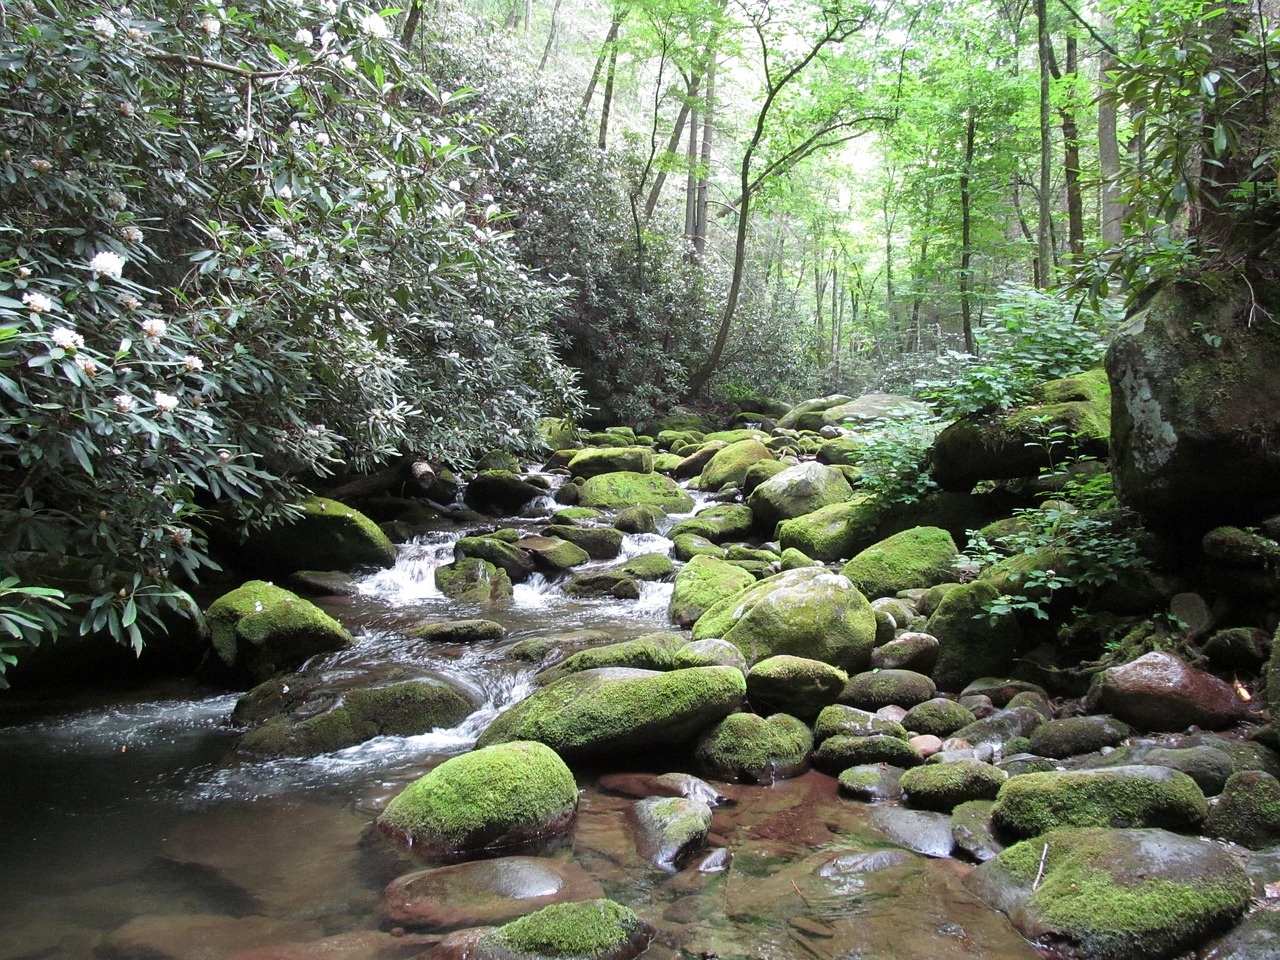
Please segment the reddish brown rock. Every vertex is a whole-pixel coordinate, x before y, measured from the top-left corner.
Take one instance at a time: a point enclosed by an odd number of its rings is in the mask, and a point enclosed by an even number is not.
[[[1192,667],[1171,653],[1152,652],[1122,666],[1111,668],[1103,672],[1096,708],[1140,729],[1151,731],[1179,731],[1193,725],[1210,730],[1224,729],[1248,717],[1246,706],[1225,681]]]

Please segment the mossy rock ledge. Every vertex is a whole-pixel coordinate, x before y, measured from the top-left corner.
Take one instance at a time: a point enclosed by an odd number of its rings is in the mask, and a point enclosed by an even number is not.
[[[283,577],[298,570],[351,571],[364,567],[391,568],[396,561],[396,548],[389,538],[371,519],[355,509],[337,501],[320,497],[311,497],[298,504],[299,517],[253,535],[241,549],[250,569],[277,577]]]
[[[392,800],[376,822],[383,832],[405,844],[425,859],[447,861],[518,850],[559,836],[569,829],[577,811],[578,789],[571,771],[554,751],[540,743],[514,742],[496,745],[451,758],[409,786]]]
[[[966,886],[991,906],[1005,913],[1016,928],[1037,946],[1052,951],[1065,950],[1080,960],[1161,960],[1187,952],[1232,924],[1248,907],[1252,888],[1247,874],[1225,848],[1212,842],[1155,829],[1062,828],[1019,843],[978,867],[966,880]]]
[[[338,622],[308,601],[287,590],[260,580],[253,580],[224,595],[208,606],[206,617],[211,629],[213,647],[219,658],[230,670],[259,684],[279,672],[295,669],[312,656],[344,649],[352,643],[352,637]]]
[[[620,759],[622,751],[653,750],[678,745],[739,709],[747,689],[742,671],[730,666],[706,666],[661,672],[618,667],[585,670],[559,679],[499,715],[479,737],[479,747],[514,740],[535,740],[548,745],[565,758]]]

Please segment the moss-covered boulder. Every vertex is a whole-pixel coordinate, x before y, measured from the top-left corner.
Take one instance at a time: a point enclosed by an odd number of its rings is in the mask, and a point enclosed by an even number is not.
[[[687,561],[699,555],[711,556],[723,559],[726,553],[726,549],[703,536],[690,533],[672,535],[673,553],[677,560]]]
[[[1214,843],[1154,829],[1091,829],[1063,828],[1017,844],[975,869],[965,885],[995,909],[1002,911],[1025,937],[1050,953],[1066,950],[1081,960],[1164,960],[1196,948],[1211,935],[1229,927],[1248,907],[1252,889],[1246,872],[1225,849]]]
[[[750,467],[761,460],[774,460],[774,454],[760,440],[753,438],[746,438],[730,444],[716,452],[704,467],[698,481],[699,487],[704,490],[717,491],[730,484],[741,486]]]
[[[462,537],[455,543],[455,555],[457,559],[478,558],[487,561],[496,567],[504,571],[513,583],[526,581],[536,570],[534,558],[526,551],[495,536]]]
[[[206,612],[214,649],[222,663],[235,673],[258,683],[277,673],[295,669],[312,656],[344,649],[352,643],[352,638],[340,624],[313,604],[284,589],[262,581],[251,581],[213,601]]]
[[[636,829],[636,847],[641,856],[654,865],[672,872],[681,867],[705,847],[712,820],[712,809],[706,802],[681,796],[671,797],[650,796],[639,800],[631,807]]]
[[[992,814],[995,824],[1017,837],[1030,837],[1061,826],[1154,827],[1176,830],[1197,830],[1208,812],[1207,800],[1193,779],[1181,772],[1154,766],[1131,766],[1097,770],[1075,770],[1024,774],[1011,779],[1002,787]]]
[[[897,706],[907,709],[935,698],[937,691],[933,680],[927,676],[908,670],[887,669],[864,672],[851,676],[839,698],[840,702],[865,710],[874,711],[886,706]]]
[[[585,549],[560,537],[530,536],[521,538],[513,544],[513,548],[530,556],[537,570],[552,575],[560,573],[586,562],[591,558]]]
[[[583,549],[592,560],[608,560],[616,558],[620,554],[624,535],[620,530],[605,526],[582,526],[557,523],[545,527],[542,532],[543,536],[562,539]]]
[[[718,504],[700,511],[692,517],[681,521],[672,528],[670,535],[674,539],[687,535],[696,535],[716,544],[745,539],[752,532],[754,519],[750,508],[740,504]]]
[[[657,750],[682,743],[739,708],[745,693],[745,679],[741,671],[731,667],[713,666],[658,672],[621,668],[608,668],[575,673],[550,684],[497,717],[478,739],[481,746],[513,740],[535,740],[545,743],[566,758],[619,759],[637,751]]]
[[[646,949],[653,937],[653,930],[630,909],[614,901],[603,900],[551,905],[487,932],[460,954],[479,960],[631,960]]]
[[[870,664],[873,669],[905,669],[928,675],[932,674],[938,661],[940,646],[938,639],[930,634],[918,631],[908,631],[897,634],[895,621],[895,635],[893,639],[875,648],[872,652]],[[882,611],[876,610],[878,619]]]
[[[815,768],[827,774],[837,776],[849,767],[884,763],[901,768],[915,767],[925,760],[909,742],[895,736],[878,735],[864,736],[850,736],[836,735],[823,740],[812,756],[812,763]]]
[[[662,509],[651,504],[643,504],[620,509],[614,519],[613,526],[624,533],[640,534],[655,533],[660,523],[665,519],[666,515]]]
[[[845,502],[852,496],[852,488],[841,471],[833,467],[811,462],[804,462],[787,468],[757,486],[748,497],[747,503],[754,515],[757,529],[771,536],[780,521],[801,516],[830,505]]]
[[[854,555],[875,541],[877,527],[884,510],[877,498],[864,494],[856,494],[846,501],[825,506],[804,515],[782,521],[777,526],[778,540],[783,549],[795,549],[816,560],[831,563]]]
[[[594,647],[575,653],[546,670],[536,675],[536,682],[541,686],[545,686],[571,674],[594,669],[617,667],[662,671],[673,669],[675,653],[686,644],[688,638],[672,633],[656,633],[624,641]]]
[[[910,708],[901,722],[905,729],[921,734],[932,735],[945,738],[976,720],[972,711],[955,701],[945,698],[931,698]]]
[[[693,509],[693,502],[690,496],[670,478],[660,474],[622,471],[597,475],[586,480],[579,495],[579,505],[602,509],[617,509],[642,504],[658,506],[668,513],[686,513]]]
[[[815,724],[815,738],[819,743],[833,736],[892,736],[905,741],[908,735],[906,729],[899,723],[879,716],[874,713],[842,704],[832,704],[821,711]]]
[[[654,581],[665,580],[675,574],[674,565],[670,557],[664,553],[652,552],[635,556],[623,563],[619,568],[623,572],[641,581]]]
[[[654,472],[654,451],[648,447],[632,446],[623,447],[591,448],[579,451],[568,464],[567,468],[572,476],[588,479],[602,474],[620,472],[630,472],[644,474]]]
[[[928,764],[908,770],[901,778],[900,783],[905,802],[911,807],[948,813],[963,803],[976,800],[994,800],[1008,777],[1005,772],[989,764],[971,759],[960,759],[950,762]]]
[[[999,746],[1015,739],[1027,737],[1046,720],[1043,714],[1030,706],[1017,706],[1003,709],[979,719],[955,731],[953,736],[975,745]]]
[[[678,650],[673,659],[673,669],[680,669],[702,666],[729,666],[745,674],[747,670],[747,664],[740,650],[729,642],[714,638],[688,642]]]
[[[633,600],[639,598],[641,590],[639,579],[620,569],[587,571],[574,575],[564,584],[563,591],[568,597],[611,597],[621,600]]]
[[[731,563],[709,555],[695,555],[676,575],[669,610],[672,621],[682,628],[689,628],[705,613],[721,600],[741,594],[757,582],[754,576]]]
[[[1259,770],[1235,773],[1227,781],[1221,795],[1209,813],[1205,825],[1205,834],[1255,849],[1260,849],[1280,844],[1280,780]]]
[[[510,600],[513,595],[513,585],[507,573],[486,560],[474,557],[460,560],[452,564],[437,568],[435,574],[437,586],[444,595],[463,602],[481,604],[496,603]]]
[[[337,501],[320,497],[310,497],[298,505],[301,516],[255,534],[239,549],[250,567],[281,578],[297,570],[336,570],[349,571],[364,567],[390,568],[395,563],[396,549],[388,537],[368,516]]]
[[[578,790],[572,773],[556,753],[541,743],[507,742],[451,758],[401,791],[376,820],[384,833],[412,847],[417,854],[428,859],[443,860],[472,858],[497,852],[508,852],[559,836],[569,829],[577,810]]]
[[[887,763],[875,763],[850,767],[838,773],[838,787],[841,794],[868,803],[899,800],[902,795],[900,780],[904,770]]]
[[[835,394],[824,397],[807,399],[794,407],[778,420],[778,427],[783,429],[808,430],[818,430],[824,425],[822,414],[830,408],[853,402],[855,398],[841,394]]]
[[[756,711],[789,714],[807,722],[813,722],[824,708],[836,702],[848,679],[847,674],[838,668],[819,661],[793,656],[782,655],[765,659],[755,664],[747,674],[747,691],[749,699]]]
[[[516,513],[536,498],[546,495],[547,491],[541,487],[529,482],[512,471],[502,470],[487,470],[479,473],[467,484],[463,499],[468,506],[483,513],[500,515]]]
[[[1063,758],[1097,751],[1119,745],[1132,733],[1131,727],[1106,715],[1094,715],[1050,720],[1036,728],[1030,736],[1030,751],[1038,755],[1055,758]]]
[[[700,737],[695,747],[695,756],[704,774],[718,780],[766,783],[799,775],[808,768],[808,756],[813,744],[813,734],[805,723],[793,716],[778,713],[766,718],[751,713],[737,713],[727,717]]]
[[[237,744],[237,752],[252,757],[303,757],[320,755],[353,746],[378,736],[412,736],[430,732],[434,728],[456,726],[473,711],[475,704],[455,688],[441,681],[417,680],[353,690],[340,699],[335,698],[324,712],[308,716],[278,716],[245,734]]]
[[[841,572],[867,595],[874,598],[892,596],[905,589],[933,586],[954,579],[953,565],[960,555],[955,542],[947,531],[937,527],[915,527],[878,542],[860,552],[842,568]]]
[[[778,574],[758,583],[743,594],[720,601],[698,620],[693,629],[693,639],[714,637],[727,640],[742,650],[750,664],[781,653],[820,661],[852,672],[863,668],[868,662],[875,635],[875,618],[868,601],[847,579],[819,568],[804,568]]]
[[[1022,631],[1013,612],[991,612],[1001,594],[991,583],[979,580],[948,590],[927,622],[924,630],[939,640],[939,654],[933,677],[940,688],[954,692],[977,678],[1009,672],[1022,640]]]

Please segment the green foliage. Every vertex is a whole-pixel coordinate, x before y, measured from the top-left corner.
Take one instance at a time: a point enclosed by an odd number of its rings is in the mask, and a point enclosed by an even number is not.
[[[1063,291],[1045,291],[1010,282],[1001,287],[992,311],[993,321],[979,332],[979,344],[985,359],[975,359],[952,351],[941,359],[945,377],[922,380],[915,385],[916,394],[934,404],[944,419],[1011,408],[1032,398],[1032,387],[1042,382],[1078,374],[1102,361],[1107,336],[1120,320],[1117,304],[1104,300],[1090,306],[1071,302]]]
[[[859,489],[875,495],[881,503],[913,504],[919,501],[937,488],[927,465],[928,452],[940,423],[935,416],[913,415],[909,417],[877,419],[867,426],[859,426],[858,440],[863,444],[858,453],[860,475],[856,485]]]
[[[7,13],[0,26],[0,64],[10,92],[0,120],[0,480],[0,556],[22,572],[21,551],[74,559],[82,570],[74,611],[53,610],[47,632],[75,623],[141,646],[139,627],[167,607],[192,612],[183,587],[210,564],[204,538],[210,509],[233,522],[270,522],[290,510],[315,478],[342,468],[369,468],[403,452],[460,461],[478,446],[517,449],[537,444],[537,418],[578,411],[573,375],[557,358],[549,330],[565,304],[561,293],[522,264],[504,229],[504,211],[473,186],[491,168],[493,131],[463,112],[466,96],[439,89],[414,70],[380,15],[358,4],[325,0],[249,0],[234,7],[146,0],[122,10],[60,0],[39,0]]]
[[[17,663],[17,657],[9,651],[39,644],[42,635],[56,624],[61,612],[67,609],[62,591],[58,589],[21,584],[17,577],[0,578],[0,690],[9,687],[4,675],[7,668]]]

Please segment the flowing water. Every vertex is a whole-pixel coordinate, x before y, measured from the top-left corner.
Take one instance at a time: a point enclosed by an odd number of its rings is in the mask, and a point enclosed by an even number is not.
[[[513,603],[499,608],[467,607],[443,597],[435,587],[434,568],[450,559],[456,533],[438,533],[402,546],[396,568],[360,580],[358,595],[322,602],[357,637],[354,647],[308,667],[332,687],[355,686],[386,676],[443,678],[468,690],[481,706],[459,726],[412,737],[385,737],[317,758],[248,762],[231,757],[239,732],[229,719],[238,695],[171,684],[125,702],[60,707],[37,720],[0,729],[0,960],[171,957],[189,959],[412,956],[424,947],[419,940],[378,935],[382,886],[410,866],[369,826],[390,798],[432,766],[469,749],[491,718],[532,691],[532,666],[509,655],[519,640],[597,629],[619,639],[666,629],[671,584],[650,584],[635,601],[570,599],[540,576],[516,587]],[[577,771],[584,794],[572,839],[547,855],[575,860],[615,899],[632,907],[660,931],[647,956],[662,960],[679,957],[934,960],[976,956],[998,960],[1029,960],[1037,955],[1002,919],[962,890],[966,864],[900,850],[877,825],[872,808],[838,797],[834,779],[815,773],[769,786],[722,786],[734,803],[717,808],[712,828],[713,856],[673,875],[640,858],[627,819],[632,800],[599,789],[592,771]],[[403,626],[480,616],[501,621],[509,633],[502,641],[461,645],[406,639]],[[671,541],[657,534],[627,537],[624,555],[669,551]],[[260,948],[282,943],[311,943],[323,938],[326,946],[276,954]]]

